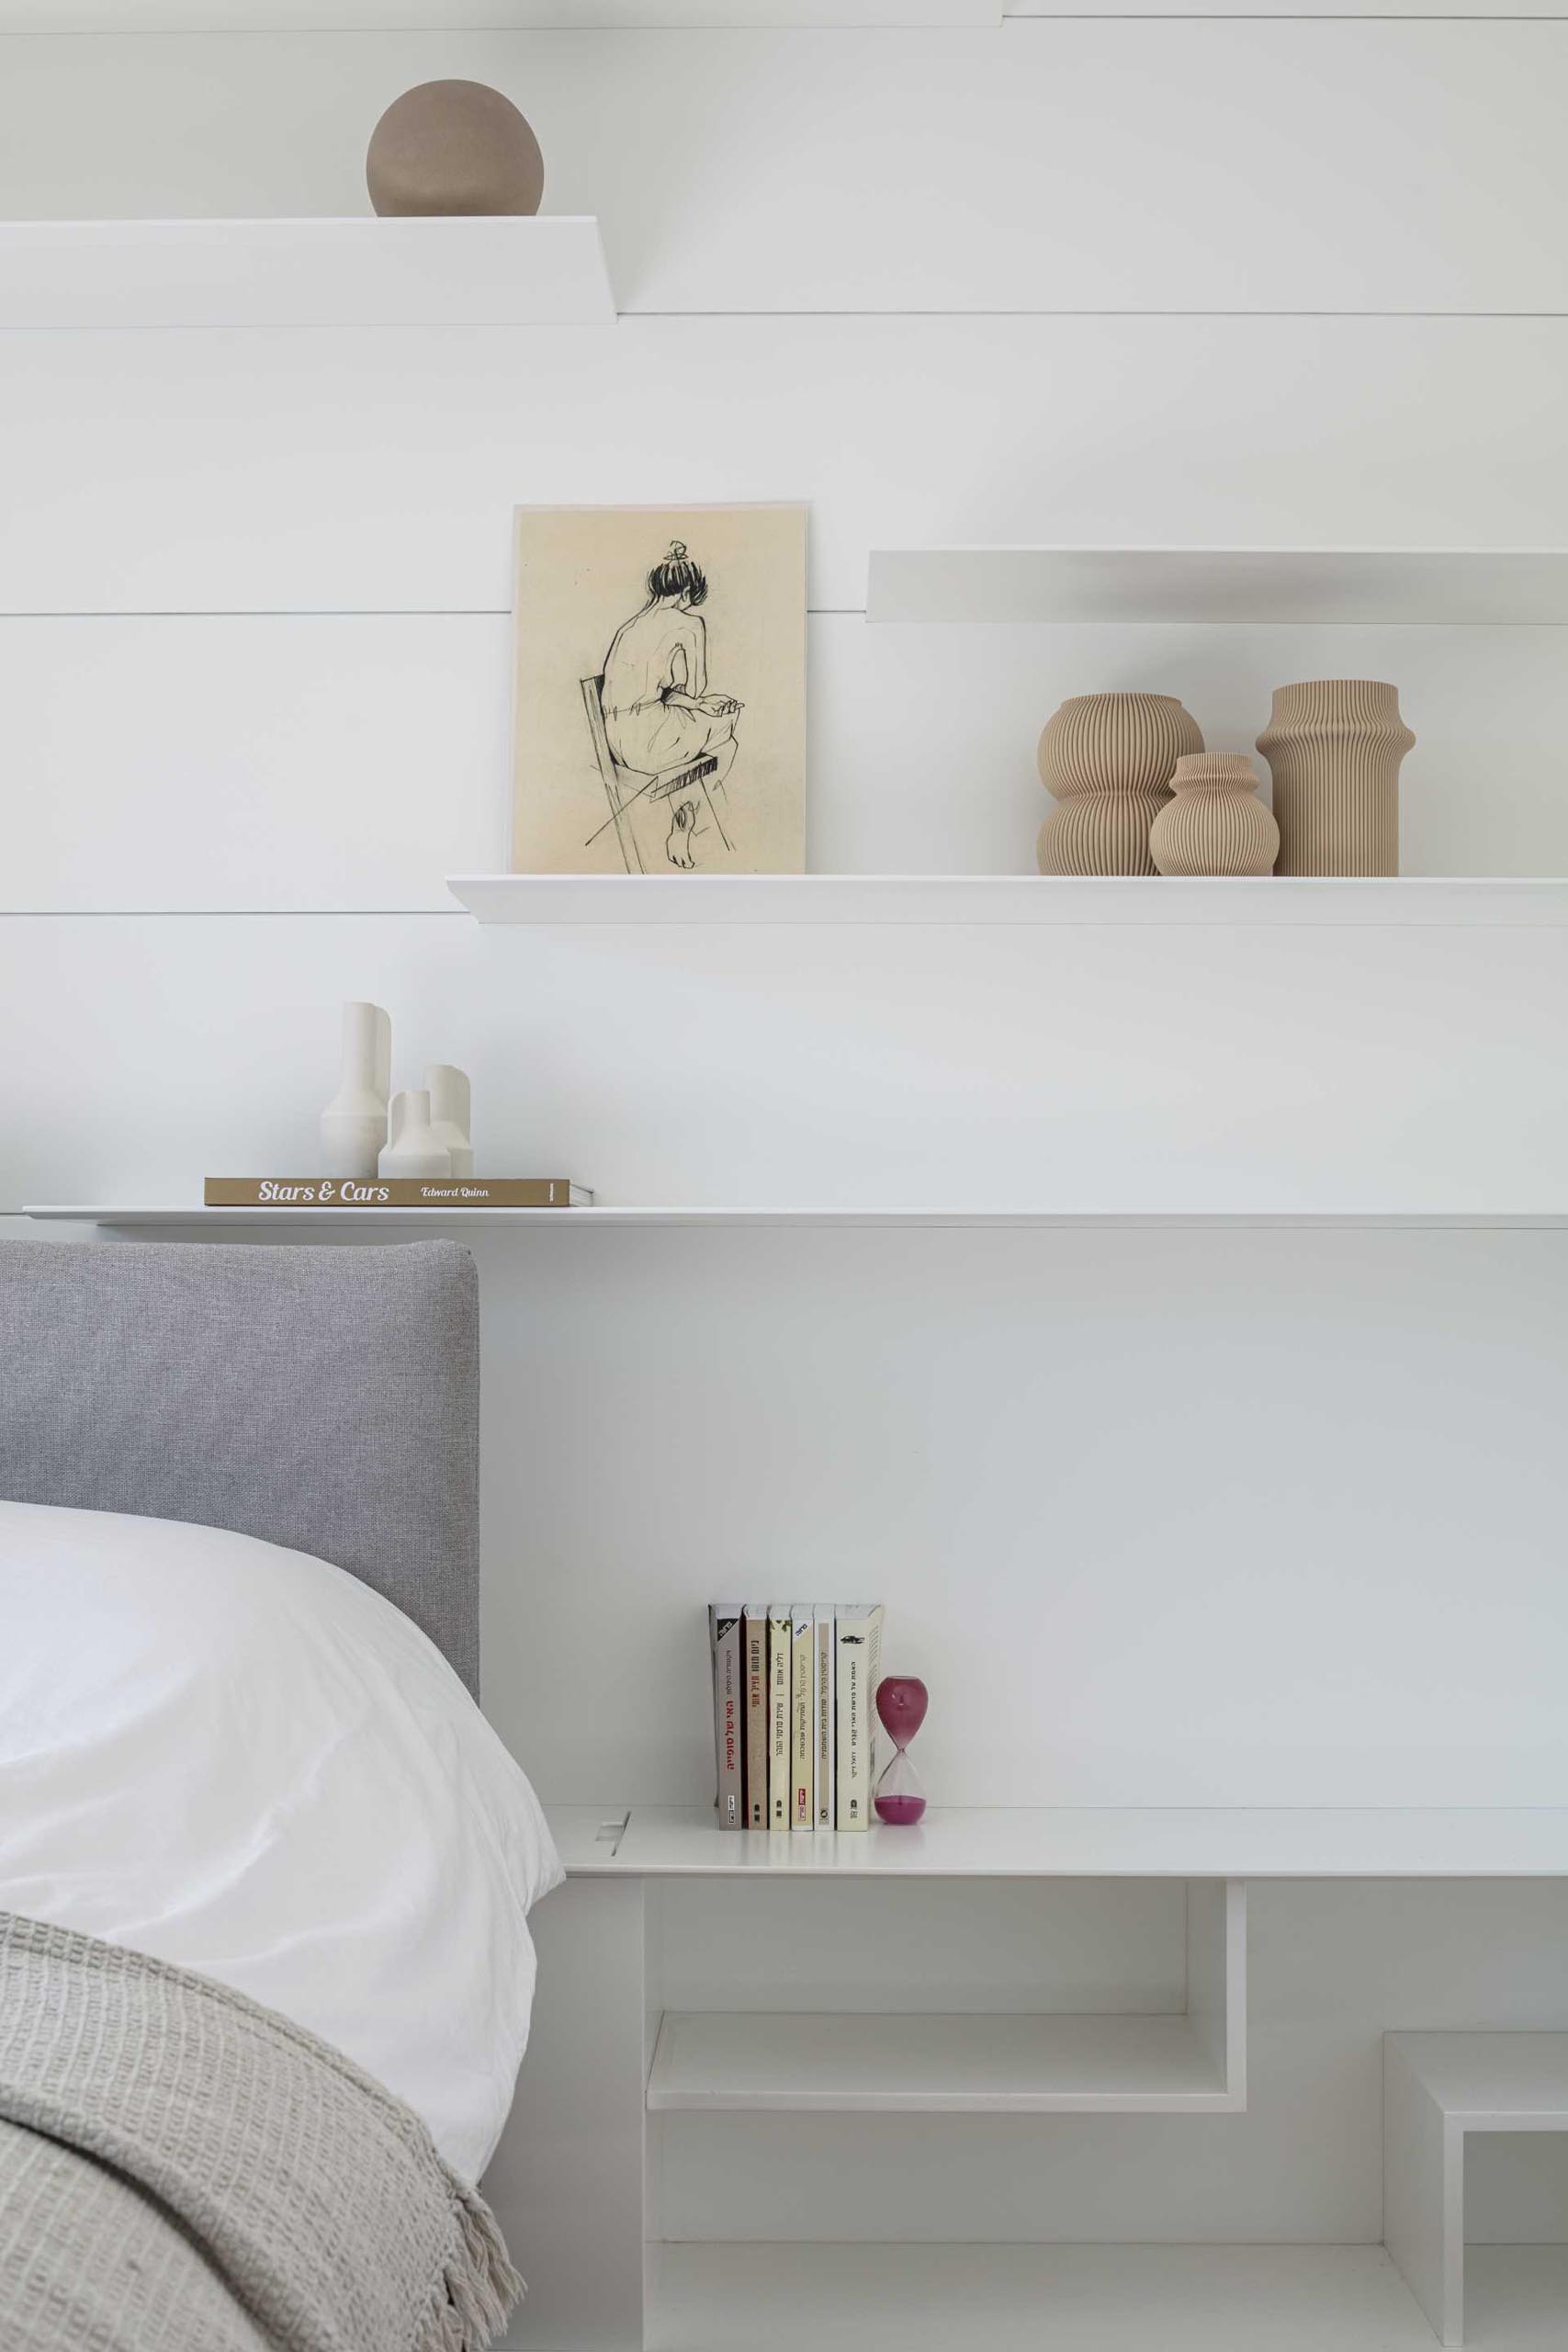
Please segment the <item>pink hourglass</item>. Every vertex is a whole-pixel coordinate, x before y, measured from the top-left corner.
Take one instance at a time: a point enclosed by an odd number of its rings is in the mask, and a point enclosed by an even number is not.
[[[908,1757],[907,1748],[922,1725],[930,1703],[927,1687],[918,1677],[884,1677],[874,1696],[878,1717],[894,1743],[895,1753],[879,1778],[874,1794],[874,1812],[882,1822],[896,1826],[911,1826],[922,1819],[927,1801],[919,1777]]]

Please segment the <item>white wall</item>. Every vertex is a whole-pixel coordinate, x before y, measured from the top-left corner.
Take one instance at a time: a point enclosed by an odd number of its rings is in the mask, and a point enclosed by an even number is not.
[[[1062,695],[1113,684],[1181,693],[1216,746],[1248,747],[1280,679],[1348,669],[1395,678],[1419,743],[1404,769],[1407,865],[1432,873],[1568,871],[1559,630],[873,629],[863,618],[870,548],[961,541],[1552,545],[1567,526],[1568,34],[1511,8],[1497,21],[1018,16],[992,30],[0,38],[0,216],[361,209],[360,155],[379,108],[412,80],[470,73],[510,89],[545,140],[550,209],[600,213],[625,318],[612,331],[0,335],[0,1019],[8,1046],[0,1198],[195,1198],[203,1173],[308,1162],[344,994],[389,1005],[402,1069],[452,1055],[476,1069],[486,1158],[575,1172],[611,1198],[1496,1208],[1558,1204],[1567,1151],[1559,1040],[1568,943],[1559,932],[566,933],[484,937],[446,906],[441,875],[505,857],[510,510],[516,501],[804,498],[812,502],[810,860],[823,870],[1029,871],[1041,815],[1033,739]],[[1565,1239],[1554,1236],[843,1234],[484,1238],[488,1697],[501,1726],[557,1799],[694,1798],[704,1786],[699,1604],[720,1586],[885,1593],[897,1662],[932,1668],[927,1771],[948,1800],[1560,1801]],[[1109,2210],[1157,2234],[1377,2235],[1374,2030],[1383,2023],[1568,2022],[1540,1987],[1562,1932],[1555,1900],[1520,1889],[1278,1895],[1258,1904],[1257,2114],[1213,2128],[1213,2169],[1188,2177],[1158,2123],[1035,2134],[1061,2231]],[[1543,2198],[1516,2153],[1496,2158],[1482,2225],[1540,2234]],[[660,2193],[675,2228],[713,2171],[687,2122],[671,2127]],[[615,1623],[637,1639],[592,1725],[566,1694]],[[815,2143],[750,2132],[759,2183]],[[751,2226],[741,2194],[705,2228]]]

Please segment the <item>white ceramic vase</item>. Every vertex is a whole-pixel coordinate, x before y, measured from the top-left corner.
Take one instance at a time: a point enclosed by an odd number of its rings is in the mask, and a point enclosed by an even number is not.
[[[430,1098],[432,1128],[437,1139],[448,1151],[453,1177],[462,1179],[471,1178],[474,1172],[474,1155],[471,1143],[470,1083],[465,1072],[451,1065],[432,1065],[424,1069],[424,1083]]]
[[[385,1178],[415,1179],[448,1178],[453,1174],[449,1151],[435,1135],[431,1123],[431,1098],[427,1089],[401,1091],[392,1098],[389,1116],[388,1139],[379,1153],[378,1173]]]
[[[391,1056],[390,1018],[383,1008],[369,1002],[347,1001],[343,1006],[340,1087],[321,1114],[320,1125],[323,1174],[336,1178],[372,1178],[377,1174],[379,1151],[386,1141]]]

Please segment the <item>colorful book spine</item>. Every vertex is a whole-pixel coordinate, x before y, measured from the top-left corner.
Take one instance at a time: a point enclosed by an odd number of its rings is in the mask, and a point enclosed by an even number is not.
[[[835,1826],[839,1831],[860,1831],[869,1827],[875,1764],[874,1694],[879,1679],[883,1610],[881,1604],[848,1604],[838,1610],[836,1624],[836,1773]]]
[[[817,1733],[817,1654],[815,1612],[810,1604],[795,1603],[792,1612],[792,1654],[791,1767],[792,1781],[791,1829],[808,1833],[815,1828],[815,1765]]]
[[[709,1625],[713,1671],[714,1713],[719,1826],[727,1830],[742,1827],[742,1733],[741,1607],[736,1603],[709,1605]]]
[[[815,1774],[815,1816],[818,1827],[829,1829],[834,1826],[835,1656],[835,1617],[831,1608],[818,1608],[815,1613],[814,1632],[817,1652],[817,1721]]]
[[[793,1621],[790,1610],[780,1604],[770,1604],[768,1630],[769,1681],[768,1826],[773,1830],[788,1830],[791,1815],[791,1718]]]
[[[743,1614],[743,1654],[745,1676],[746,1724],[744,1787],[744,1818],[748,1828],[761,1829],[768,1826],[769,1705],[768,1650],[768,1611],[765,1604],[747,1604]]]

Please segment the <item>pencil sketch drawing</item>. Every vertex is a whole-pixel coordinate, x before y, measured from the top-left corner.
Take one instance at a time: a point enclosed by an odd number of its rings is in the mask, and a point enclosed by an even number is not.
[[[517,628],[517,781],[513,864],[520,870],[656,875],[799,871],[803,868],[805,510],[797,507],[680,509],[521,509],[518,515]]]
[[[699,609],[709,594],[706,576],[681,539],[675,539],[647,576],[647,601],[616,629],[599,676],[582,681],[586,714],[610,807],[610,814],[626,872],[647,871],[631,811],[642,798],[670,819],[662,848],[669,866],[687,871],[732,858],[735,844],[725,825],[726,784],[739,751],[736,729],[742,705],[736,697],[708,689],[706,627]]]

